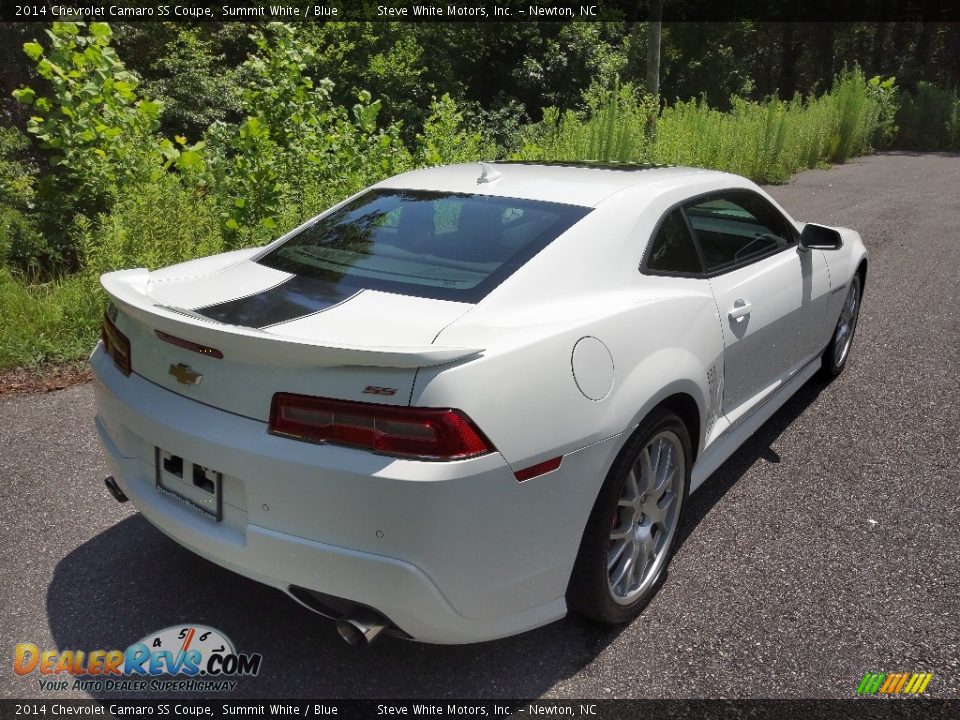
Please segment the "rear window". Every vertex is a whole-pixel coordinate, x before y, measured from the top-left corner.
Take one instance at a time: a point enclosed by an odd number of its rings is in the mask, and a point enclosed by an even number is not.
[[[399,190],[375,190],[366,193],[304,229],[257,260],[263,265],[299,276],[309,277],[357,289],[375,289],[403,294],[476,303],[533,256],[587,214],[590,208],[563,204],[466,194]]]

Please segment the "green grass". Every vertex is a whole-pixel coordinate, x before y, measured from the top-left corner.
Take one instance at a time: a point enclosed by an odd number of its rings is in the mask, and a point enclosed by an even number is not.
[[[651,158],[651,134],[656,122],[656,104],[650,99],[638,100],[632,86],[628,86],[594,94],[585,113],[569,111],[561,114],[556,108],[545,108],[543,121],[524,128],[525,141],[521,149],[513,155],[514,159],[535,160],[579,160],[633,162],[649,162]]]
[[[704,99],[681,101],[664,108],[656,118],[655,106],[635,98],[629,85],[609,92],[595,100],[584,113],[562,113],[548,107],[542,122],[527,128],[524,145],[513,157],[532,160],[549,159],[646,162],[714,168],[744,175],[758,182],[785,183],[797,171],[831,162],[845,162],[849,157],[871,151],[871,138],[878,124],[878,106],[859,68],[840,75],[830,91],[816,98],[785,101],[774,98],[759,102],[733,97],[731,111],[725,112],[709,107]]]
[[[843,162],[853,156],[872,151],[870,141],[877,124],[877,104],[868,94],[866,82],[858,69],[839,78],[831,91],[815,99],[784,101],[774,98],[761,103],[733,97],[731,113],[710,109],[702,99],[680,102],[664,109],[658,123],[652,158],[661,163],[715,168],[747,176],[758,182],[784,183],[796,172],[831,162]]]
[[[5,268],[0,267],[0,308],[3,312],[0,327],[0,369],[35,366],[47,361],[68,361],[84,359],[90,353],[98,336],[99,318],[103,311],[103,299],[91,275],[83,274],[41,284],[28,284],[23,278],[14,276]]]

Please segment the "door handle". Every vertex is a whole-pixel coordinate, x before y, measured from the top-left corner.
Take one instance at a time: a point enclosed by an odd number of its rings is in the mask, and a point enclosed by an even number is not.
[[[745,316],[749,315],[752,309],[752,304],[743,300],[736,300],[733,308],[728,311],[728,318],[739,323],[744,320]]]

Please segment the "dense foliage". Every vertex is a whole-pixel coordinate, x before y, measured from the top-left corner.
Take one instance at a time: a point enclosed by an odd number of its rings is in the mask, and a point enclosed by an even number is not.
[[[661,98],[646,96],[636,82],[642,76],[646,25],[613,23],[484,25],[331,23],[308,25],[58,24],[1,27],[6,61],[0,83],[10,95],[0,140],[0,367],[82,357],[94,342],[102,301],[97,279],[103,271],[134,266],[158,267],[198,256],[266,242],[304,219],[380,178],[415,167],[488,158],[618,160],[717,167],[769,182],[786,182],[792,173],[899,143],[927,149],[960,149],[957,92],[941,89],[960,76],[958,34],[940,26],[830,25],[817,34],[803,22],[763,27],[752,23],[686,24],[665,27]],[[906,55],[876,50],[907,46],[928,60],[921,66]]]

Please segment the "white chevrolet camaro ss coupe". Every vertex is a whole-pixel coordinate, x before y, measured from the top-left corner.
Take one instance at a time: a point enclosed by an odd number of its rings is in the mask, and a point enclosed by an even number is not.
[[[866,249],[855,231],[796,222],[758,186],[736,175],[691,168],[557,163],[480,163],[431,168],[399,175],[366,189],[262,248],[235,251],[150,272],[142,268],[104,274],[101,281],[110,299],[92,364],[96,374],[97,428],[111,466],[108,488],[176,542],[219,565],[281,590],[312,610],[333,618],[346,641],[362,645],[382,631],[426,642],[465,643],[502,637],[549,623],[573,610],[603,623],[622,623],[639,612],[663,580],[688,495],[816,372],[828,380],[847,364],[866,276]]]

